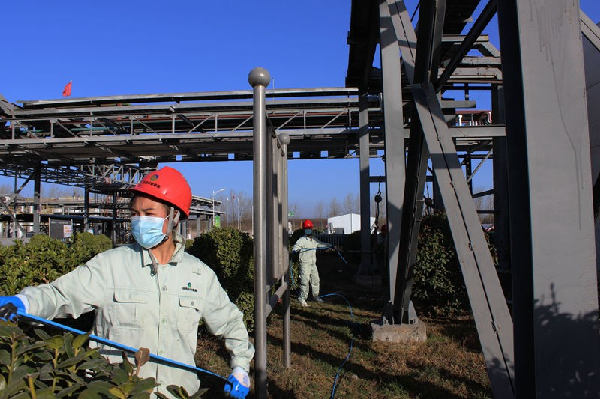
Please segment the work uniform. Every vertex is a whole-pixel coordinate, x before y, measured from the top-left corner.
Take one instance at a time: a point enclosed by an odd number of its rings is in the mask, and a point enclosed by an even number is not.
[[[151,353],[193,366],[197,343],[197,330],[199,321],[203,319],[211,333],[225,339],[225,344],[231,355],[231,368],[238,366],[247,371],[255,350],[248,338],[241,311],[232,303],[218,281],[214,272],[200,260],[185,252],[181,237],[175,236],[176,248],[168,264],[159,265],[157,274],[153,274],[152,262],[148,250],[144,249],[137,243],[112,249],[96,256],[84,265],[48,284],[26,288],[19,293],[28,299],[28,313],[50,319],[57,317],[72,316],[76,318],[83,313],[96,309],[97,313],[92,333],[112,341],[136,348],[147,347]],[[154,377],[159,385],[156,390],[170,397],[166,389],[171,384],[182,386],[191,394],[199,389],[200,383],[196,373],[149,361],[141,368],[139,376],[143,378]],[[121,351],[107,346],[91,343],[100,347],[100,353],[113,362],[121,362]]]
[[[312,290],[313,297],[318,297],[320,290],[320,280],[316,263],[317,257],[317,249],[324,249],[331,248],[330,245],[322,242],[311,236],[305,235],[299,238],[293,247],[293,252],[299,252],[300,278],[300,291],[298,299],[301,302],[305,302],[308,297],[309,291],[309,283]]]

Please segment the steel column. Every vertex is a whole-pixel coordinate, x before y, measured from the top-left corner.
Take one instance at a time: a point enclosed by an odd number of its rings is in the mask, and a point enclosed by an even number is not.
[[[514,364],[513,359],[513,347],[512,322],[487,243],[452,140],[433,86],[429,83],[425,85],[413,85],[412,89],[426,141],[446,208],[449,222],[471,305],[493,391],[496,398],[513,398],[512,377]]]
[[[400,51],[396,34],[390,17],[386,0],[380,0],[380,51],[383,81],[383,105],[385,133],[385,145],[386,199],[386,206],[388,233],[387,238],[388,242],[389,290],[390,301],[394,303],[396,295],[394,283],[397,277],[400,231],[402,217],[405,181],[405,152],[402,101]]]
[[[499,273],[509,273],[511,269],[510,260],[509,212],[508,190],[507,167],[507,156],[506,137],[495,137],[493,140],[493,176],[494,198],[494,244],[496,249]],[[492,123],[497,124],[505,124],[504,90],[502,86],[497,85],[493,85],[491,94],[492,116]],[[505,293],[512,298],[512,292],[505,287]],[[502,284],[508,284],[507,279],[502,279]]]
[[[267,134],[265,103],[266,86],[270,83],[270,76],[267,70],[260,68],[255,68],[250,72],[248,80],[253,89],[254,96],[253,123],[254,138],[253,143],[254,155],[253,170],[254,178],[253,191],[254,201],[253,218],[255,278],[255,357],[254,361],[255,369],[255,394],[257,398],[267,399],[267,370],[266,311],[267,295],[266,291],[267,245],[267,190],[267,142],[270,138]]]
[[[402,297],[394,303],[394,314],[397,321],[401,323],[412,323],[409,319],[409,312],[412,290],[414,271],[420,226],[423,209],[423,195],[429,156],[429,152],[425,144],[422,128],[415,109],[413,112],[407,164],[407,179],[404,202],[408,211],[403,213],[402,228],[402,233],[400,244],[400,269],[396,291],[402,293]]]
[[[369,274],[372,269],[371,256],[370,215],[370,196],[369,139],[368,94],[362,92],[359,96],[359,129],[358,133],[359,147],[360,204],[361,224],[361,262],[358,274]]]
[[[598,325],[598,304],[592,203],[589,129],[586,103],[579,2],[562,0],[506,0],[498,2],[498,11],[507,114],[508,176],[509,190],[515,327],[516,393],[519,398],[533,398],[598,397],[600,390],[600,347]]]

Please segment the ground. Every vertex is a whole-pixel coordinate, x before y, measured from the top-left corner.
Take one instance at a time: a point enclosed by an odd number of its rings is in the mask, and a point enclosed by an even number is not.
[[[358,264],[349,257],[346,265],[336,253],[319,254],[318,264],[321,278],[321,295],[336,293],[344,296],[326,296],[323,303],[310,302],[310,307],[302,308],[293,295],[291,313],[291,368],[285,369],[282,365],[282,327],[281,306],[277,307],[268,320],[268,384],[269,398],[437,398],[491,398],[492,394],[472,317],[468,313],[448,319],[420,318],[427,326],[428,340],[424,343],[403,344],[371,341],[368,324],[380,317],[387,289],[380,284],[365,286],[355,284],[353,278]],[[196,365],[226,376],[230,371],[227,362],[228,356],[223,344],[206,333],[200,333]],[[210,389],[205,397],[220,397],[223,383],[214,377],[202,376],[202,386]],[[348,361],[340,368],[350,349],[352,341],[352,350]],[[349,306],[345,299],[351,304],[354,319],[352,320]],[[247,398],[255,398],[252,389]]]

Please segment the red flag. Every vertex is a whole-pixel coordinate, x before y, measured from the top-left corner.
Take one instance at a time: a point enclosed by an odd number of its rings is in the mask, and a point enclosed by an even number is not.
[[[70,81],[65,87],[62,93],[62,96],[65,97],[71,96],[72,81]]]

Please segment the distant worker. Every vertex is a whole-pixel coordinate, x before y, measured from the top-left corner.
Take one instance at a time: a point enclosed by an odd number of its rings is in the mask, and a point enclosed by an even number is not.
[[[312,295],[316,302],[323,302],[319,297],[320,287],[320,280],[316,263],[317,257],[315,252],[319,249],[334,249],[331,245],[324,243],[313,237],[313,230],[314,226],[311,220],[306,219],[302,224],[304,231],[304,236],[298,239],[293,248],[293,252],[299,252],[300,274],[300,286],[299,303],[304,307],[308,306],[306,301],[309,294],[309,283],[312,290]]]
[[[250,384],[248,374],[250,362],[254,354],[254,346],[250,343],[241,311],[231,302],[212,269],[198,259],[185,252],[185,241],[175,230],[180,220],[188,218],[191,202],[191,189],[182,174],[169,166],[148,174],[131,190],[133,197],[130,205],[132,234],[137,242],[106,251],[53,282],[25,288],[15,296],[0,296],[0,317],[11,319],[17,310],[48,319],[70,316],[77,318],[82,314],[93,310],[97,312],[92,332],[96,335],[132,347],[146,347],[152,353],[194,366],[198,325],[202,319],[209,330],[222,338],[231,356],[230,364],[233,370],[224,388],[226,394],[235,398],[246,398]],[[200,384],[196,373],[150,361],[140,369],[139,376],[143,378],[154,377],[158,385],[156,391],[170,397],[167,386],[171,384],[182,386],[190,393],[198,392]],[[121,351],[100,344],[100,353],[112,362],[121,362]]]

